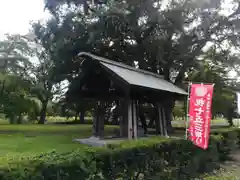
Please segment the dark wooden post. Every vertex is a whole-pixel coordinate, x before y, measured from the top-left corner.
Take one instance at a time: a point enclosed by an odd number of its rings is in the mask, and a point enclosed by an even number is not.
[[[98,100],[94,114],[93,123],[93,136],[102,138],[103,136],[104,138],[104,103],[99,101]]]
[[[105,108],[105,103],[104,102],[100,102],[100,108],[99,119],[99,123],[98,124],[99,126],[98,135],[101,139],[102,138],[104,137],[104,122]]]
[[[93,133],[93,136],[96,137],[98,136],[99,124],[99,114],[100,106],[100,102],[98,101],[96,105],[95,111],[94,112],[93,125],[92,129]]]
[[[133,125],[132,127],[133,124],[133,120],[132,122],[133,116],[133,112],[132,114],[133,110],[132,105],[132,101],[130,100],[128,100],[128,129],[127,127],[128,131],[128,139],[132,139],[133,137]]]
[[[137,121],[138,123],[137,118],[137,101],[133,100],[132,103],[132,119],[133,133],[133,138],[137,139],[135,138],[137,138],[137,133],[138,135],[137,130],[138,125]]]
[[[123,137],[128,137],[128,132],[127,134],[128,130],[128,109],[127,102],[126,100],[122,100],[121,103],[121,109],[122,115],[120,119],[120,136]]]
[[[167,136],[167,129],[166,118],[165,111],[163,107],[160,103],[157,103],[156,105],[157,113],[156,126],[156,130],[159,135],[163,136]]]
[[[154,113],[158,114],[156,116],[156,122],[155,120],[156,124],[156,132],[160,135],[162,135],[162,130],[161,115],[160,107],[159,103],[156,103],[156,108],[155,106],[156,112]]]
[[[161,112],[162,118],[161,123],[162,121],[162,128],[163,130],[162,135],[164,136],[168,136],[167,131],[167,122],[165,121],[167,121],[166,117],[166,113],[164,108],[162,106],[161,108]]]

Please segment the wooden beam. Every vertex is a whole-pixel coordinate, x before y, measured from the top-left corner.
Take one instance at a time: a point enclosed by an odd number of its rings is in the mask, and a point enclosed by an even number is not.
[[[99,103],[101,102],[97,102],[94,114],[93,123],[92,130],[93,132],[93,136],[96,137],[98,136],[99,126],[99,106],[100,104]]]
[[[129,126],[128,121],[128,101],[124,99],[121,101],[122,115],[122,116],[120,120],[121,120],[120,123],[120,129],[121,137],[128,138],[128,124]]]
[[[161,117],[159,111],[158,104],[157,102],[155,106],[157,107],[155,107],[156,113],[155,111],[156,115],[156,121],[155,119],[156,127],[156,132],[160,135],[161,135],[162,129],[160,121]]]
[[[167,119],[166,118],[165,109],[162,107],[161,106],[162,120],[163,134],[163,136],[168,136],[167,131],[167,126],[166,121]]]
[[[160,103],[157,103],[158,117],[160,128],[160,135],[163,136],[163,132],[164,130],[162,120],[162,112]]]
[[[98,121],[99,119],[98,126],[99,124],[98,136],[101,138],[105,137],[104,136],[104,122],[105,108],[105,103],[104,102],[100,102],[100,111]]]
[[[132,101],[132,107],[133,111],[132,109],[133,115],[132,119],[133,117],[133,138],[135,138],[136,140],[137,136],[137,129],[138,125],[137,120],[137,108],[136,110],[137,106],[137,101]]]
[[[132,139],[133,135],[132,118],[133,118],[132,115],[132,104],[131,100],[128,100],[128,139]]]
[[[98,101],[96,107],[94,114],[93,122],[93,126],[92,128],[93,132],[93,136],[96,137],[98,137],[103,138],[104,136],[104,116],[105,108],[104,110],[105,105],[104,107],[104,102]]]

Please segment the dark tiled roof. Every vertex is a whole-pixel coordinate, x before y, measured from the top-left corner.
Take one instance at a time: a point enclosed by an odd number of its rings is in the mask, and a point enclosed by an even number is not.
[[[116,74],[123,79],[128,83],[132,85],[140,86],[163,91],[167,91],[173,93],[181,94],[183,95],[187,95],[187,92],[173,84],[165,80],[160,76],[157,74],[144,70],[139,69],[120,63],[98,56],[92,54],[90,53],[82,52],[77,55],[79,56],[86,56],[90,57],[95,60],[99,61],[100,64],[105,67],[112,71],[112,72]]]

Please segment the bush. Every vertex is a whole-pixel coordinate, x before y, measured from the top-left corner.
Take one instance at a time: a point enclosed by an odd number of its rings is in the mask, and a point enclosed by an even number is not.
[[[230,152],[232,150],[236,148],[239,141],[240,135],[240,130],[236,129],[219,129],[221,130],[216,130],[211,133],[221,139],[218,144],[218,149],[220,156],[220,160],[224,161],[225,160],[227,159]]]
[[[213,137],[209,148],[206,152],[198,148],[188,141],[179,139],[159,139],[157,138],[150,140],[133,142],[129,143],[124,143],[119,146],[99,154],[96,158],[98,162],[102,162],[97,169],[101,169],[105,179],[113,179],[122,178],[124,179],[128,177],[136,178],[135,176],[139,175],[143,175],[147,178],[152,176],[157,173],[159,178],[168,179],[184,179],[189,178],[196,175],[200,172],[211,170],[217,166],[217,162],[219,158],[217,151],[217,144],[218,140]]]
[[[209,148],[205,151],[196,147],[189,141],[181,139],[170,139],[155,137],[144,140],[132,141],[127,141],[119,144],[111,145],[105,148],[86,148],[83,154],[82,150],[76,150],[70,153],[61,154],[54,152],[41,155],[31,158],[27,158],[21,161],[12,163],[7,167],[1,169],[0,179],[5,180],[40,180],[47,179],[62,180],[89,179],[96,180],[105,179],[109,180],[114,179],[137,179],[141,177],[145,179],[152,179],[152,176],[157,175],[158,179],[185,179],[189,179],[198,176],[199,173],[210,171],[217,167],[222,156],[227,156],[231,148],[235,147],[236,138],[240,136],[240,131],[235,129],[231,129],[226,131],[227,130],[214,131],[212,136],[211,136]],[[229,148],[222,147],[224,146],[229,146]]]

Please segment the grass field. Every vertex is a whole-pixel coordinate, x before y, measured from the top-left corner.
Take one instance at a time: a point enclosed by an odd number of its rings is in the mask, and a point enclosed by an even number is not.
[[[7,156],[24,155],[30,155],[35,154],[52,151],[62,152],[66,152],[71,151],[77,148],[81,148],[85,146],[72,141],[75,138],[80,138],[87,137],[91,136],[92,130],[92,125],[0,125],[0,157]],[[106,126],[105,131],[106,134],[111,134],[113,131],[113,127]]]
[[[6,124],[7,120],[0,120],[0,157],[12,157],[21,155],[25,156],[53,151],[62,152],[66,152],[71,151],[77,148],[81,148],[85,146],[80,144],[73,141],[73,139],[78,138],[82,138],[91,136],[92,132],[92,125],[58,125],[54,124],[40,125],[29,124],[17,125],[12,125]],[[108,135],[113,133],[114,126],[105,126],[105,134]],[[185,127],[185,121],[177,121],[177,125],[173,123],[174,127]],[[214,124],[223,123],[227,121],[221,120],[214,120]],[[184,131],[181,130],[180,132],[176,131],[175,133],[182,137],[184,135]],[[53,118],[48,118],[52,121]]]
[[[12,125],[6,124],[7,120],[0,122],[0,156],[8,156],[22,154],[28,154],[46,152],[50,151],[54,151],[63,152],[70,151],[77,148],[81,148],[83,145],[72,141],[75,138],[80,138],[87,137],[91,136],[92,132],[92,125],[56,125],[52,124],[42,125],[27,124],[21,125]],[[108,135],[113,132],[114,126],[105,126],[105,134]],[[173,123],[174,127],[184,127],[185,123],[182,121],[177,121],[177,124]],[[223,123],[227,121],[221,120],[214,120],[214,124]]]

